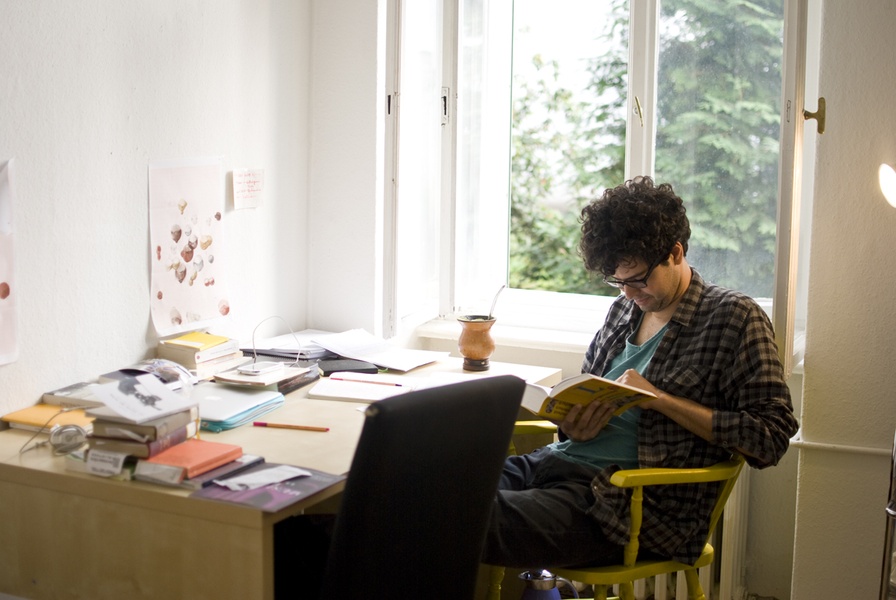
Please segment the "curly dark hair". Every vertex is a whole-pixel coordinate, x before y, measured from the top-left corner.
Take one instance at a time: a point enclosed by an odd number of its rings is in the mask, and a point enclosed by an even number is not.
[[[690,226],[682,200],[675,194],[670,184],[655,185],[651,177],[643,176],[634,178],[614,188],[606,189],[601,197],[593,201],[583,208],[581,213],[582,233],[579,249],[587,270],[609,276],[616,272],[619,265],[634,260],[643,260],[648,266],[662,262],[677,242],[681,242],[686,256],[690,234]]]

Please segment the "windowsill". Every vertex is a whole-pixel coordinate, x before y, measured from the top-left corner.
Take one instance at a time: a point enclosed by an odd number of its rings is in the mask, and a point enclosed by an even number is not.
[[[582,357],[595,332],[588,333],[536,328],[513,325],[505,325],[497,321],[491,330],[492,336],[497,345],[532,350],[577,353]],[[460,329],[457,321],[450,318],[439,318],[419,325],[415,330],[415,334],[421,339],[450,340],[455,340],[459,337]]]
[[[571,374],[577,372],[580,362],[596,332],[603,323],[613,298],[606,297],[545,292],[525,292],[507,289],[496,314],[498,318],[491,331],[497,347],[522,351],[532,360],[533,354],[540,363],[552,361],[540,353],[555,353],[555,360],[565,363],[564,369]],[[453,346],[460,334],[460,327],[453,315],[433,319],[416,326],[413,336],[424,342],[423,346],[439,346],[443,349],[448,341]],[[804,367],[803,361],[805,337],[799,332],[794,339],[793,375],[802,376]],[[767,299],[758,299],[759,303],[767,313],[771,312],[771,302]],[[539,322],[542,327],[532,327],[527,323]]]

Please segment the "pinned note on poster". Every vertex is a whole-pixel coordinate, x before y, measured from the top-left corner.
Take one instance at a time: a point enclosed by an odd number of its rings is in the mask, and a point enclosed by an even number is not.
[[[264,169],[233,169],[233,194],[234,208],[237,209],[257,207],[261,205],[264,186]]]

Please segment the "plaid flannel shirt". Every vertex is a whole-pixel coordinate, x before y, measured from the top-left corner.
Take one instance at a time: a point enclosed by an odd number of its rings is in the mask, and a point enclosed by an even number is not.
[[[770,321],[758,304],[746,295],[705,282],[694,269],[692,279],[643,377],[659,389],[712,408],[712,443],[705,441],[657,411],[643,410],[639,423],[639,467],[704,467],[729,458],[736,447],[754,456],[746,456],[748,464],[758,469],[777,464],[798,429]],[[647,487],[644,491],[643,522],[640,538],[642,547],[692,565],[700,555],[708,533],[708,522],[718,487],[718,483]],[[642,311],[622,295],[612,305],[605,323],[587,350],[582,371],[602,375],[638,325]],[[630,491],[612,486],[608,480],[617,467],[600,470],[591,484],[596,500],[590,511],[610,539],[623,545],[628,539]]]

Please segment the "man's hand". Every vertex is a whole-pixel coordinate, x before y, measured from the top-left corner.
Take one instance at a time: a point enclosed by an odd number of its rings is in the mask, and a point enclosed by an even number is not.
[[[658,389],[650,383],[636,371],[628,369],[616,381],[656,394],[657,398],[640,404],[642,408],[655,410],[665,415],[696,435],[710,442],[714,442],[712,430],[713,411],[709,408],[701,405],[691,400],[671,395]]]
[[[584,442],[596,437],[609,421],[613,414],[614,406],[596,401],[584,406],[580,405],[573,406],[558,427],[572,440],[578,442]]]
[[[633,369],[628,369],[616,380],[617,382],[649,392],[658,396],[662,393],[639,373]],[[651,403],[657,402],[654,399],[641,404],[642,408],[651,408]]]

